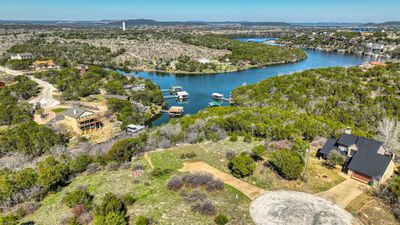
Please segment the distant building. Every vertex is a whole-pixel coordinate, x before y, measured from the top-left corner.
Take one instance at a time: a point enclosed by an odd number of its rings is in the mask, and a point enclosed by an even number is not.
[[[210,60],[206,58],[201,58],[197,60],[198,62],[203,64],[210,63]]]
[[[0,82],[0,88],[3,87],[7,86],[6,85],[6,83],[1,81]]]
[[[18,54],[13,54],[11,55],[11,59],[16,60],[20,60],[33,59],[33,55],[30,53],[16,53]]]
[[[85,74],[89,69],[89,67],[84,65],[80,65],[78,68],[80,72],[80,74],[81,76]]]
[[[375,61],[373,62],[366,62],[360,65],[359,68],[361,68],[364,72],[368,70],[377,66],[380,66],[385,67],[386,65],[386,64],[382,62]]]
[[[66,124],[73,129],[76,133],[80,134],[92,131],[93,130],[101,128],[103,125],[98,116],[94,112],[78,107],[73,107],[64,112]]]
[[[48,60],[40,61],[42,60],[38,60],[34,62],[33,65],[34,66],[36,70],[45,69],[51,69],[56,68],[56,64],[52,61],[54,60]]]

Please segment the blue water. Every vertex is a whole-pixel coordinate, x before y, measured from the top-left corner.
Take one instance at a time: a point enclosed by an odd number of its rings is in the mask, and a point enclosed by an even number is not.
[[[347,55],[335,53],[329,53],[312,50],[306,50],[308,57],[306,60],[295,63],[273,66],[265,68],[250,69],[244,71],[206,75],[184,75],[164,74],[148,72],[134,72],[127,74],[153,80],[157,84],[163,89],[167,89],[172,85],[177,85],[181,86],[189,93],[190,97],[188,102],[183,104],[178,102],[174,99],[168,99],[169,106],[179,105],[184,106],[185,114],[194,114],[203,109],[208,107],[208,103],[212,101],[211,94],[215,92],[223,94],[229,98],[232,90],[236,87],[243,85],[244,83],[251,84],[258,82],[265,79],[279,75],[292,73],[308,69],[317,68],[339,66],[351,66],[358,65],[368,60],[368,58],[354,55]],[[165,113],[151,124],[155,126],[168,122],[169,118]]]

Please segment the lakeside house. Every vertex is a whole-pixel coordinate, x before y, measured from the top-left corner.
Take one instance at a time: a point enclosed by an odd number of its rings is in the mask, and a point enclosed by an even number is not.
[[[33,59],[33,55],[30,53],[19,53],[15,54],[12,54],[11,57],[12,60],[22,60]]]
[[[64,120],[67,125],[71,128],[78,134],[89,132],[92,130],[98,129],[102,127],[103,125],[98,116],[94,112],[78,107],[73,107],[64,112],[65,118]]]
[[[385,67],[386,65],[385,63],[377,61],[372,61],[374,62],[367,62],[363,63],[358,67],[360,68],[365,72],[370,69],[378,66]]]
[[[47,69],[51,69],[56,68],[56,64],[52,61],[54,60],[46,60],[40,61],[42,60],[36,60],[33,64],[33,65],[36,70]]]
[[[337,151],[344,155],[346,158],[345,164],[343,166],[343,171],[353,178],[362,182],[368,183],[372,181],[377,182],[385,182],[393,175],[395,166],[394,164],[393,157],[386,154],[385,148],[381,142],[374,140],[353,135],[349,133],[343,133],[338,139],[332,138],[328,139],[324,146],[317,152],[317,157],[327,159],[328,155],[333,151]]]

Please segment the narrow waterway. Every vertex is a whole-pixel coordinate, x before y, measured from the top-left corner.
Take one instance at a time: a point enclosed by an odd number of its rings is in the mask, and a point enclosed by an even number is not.
[[[329,53],[312,50],[306,50],[308,57],[306,60],[295,63],[273,66],[265,68],[250,69],[245,71],[215,74],[209,75],[184,75],[164,74],[148,72],[142,72],[122,73],[126,75],[132,75],[152,80],[163,89],[168,89],[172,85],[177,85],[181,86],[188,92],[190,96],[188,101],[184,103],[177,102],[176,99],[168,99],[169,107],[177,105],[183,106],[186,114],[193,114],[203,109],[208,107],[208,103],[212,101],[211,94],[215,92],[222,94],[229,98],[232,90],[236,87],[246,84],[252,84],[271,77],[291,73],[308,69],[338,66],[351,66],[358,65],[369,59],[367,58],[355,55],[347,55],[335,53]],[[165,114],[153,121],[152,125],[157,126],[167,122],[170,118]]]

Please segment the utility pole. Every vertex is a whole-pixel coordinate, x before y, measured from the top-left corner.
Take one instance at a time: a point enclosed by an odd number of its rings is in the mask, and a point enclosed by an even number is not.
[[[303,179],[306,183],[307,181],[307,170],[309,161],[310,151],[308,147],[306,150],[306,156],[305,169],[303,177]]]

